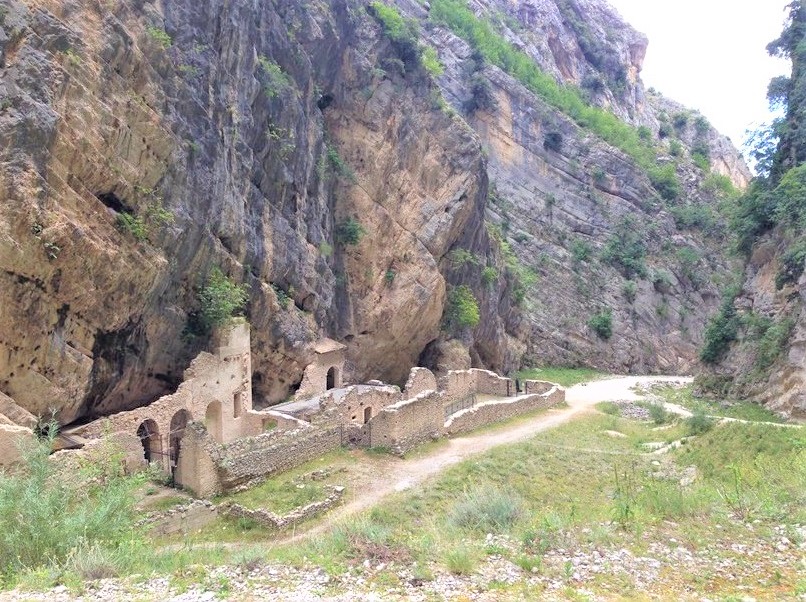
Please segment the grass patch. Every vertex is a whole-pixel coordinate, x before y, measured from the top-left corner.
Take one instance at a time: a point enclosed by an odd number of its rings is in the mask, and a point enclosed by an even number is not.
[[[688,385],[683,387],[660,386],[652,390],[665,401],[676,404],[692,411],[715,416],[720,416],[756,422],[766,422],[781,423],[786,422],[783,418],[760,405],[750,401],[734,400],[730,399],[722,400],[694,396],[694,386]]]
[[[584,382],[596,380],[602,378],[604,374],[594,369],[588,368],[543,367],[538,368],[530,368],[519,371],[517,377],[522,380],[541,380],[556,383],[562,386],[569,387]]]

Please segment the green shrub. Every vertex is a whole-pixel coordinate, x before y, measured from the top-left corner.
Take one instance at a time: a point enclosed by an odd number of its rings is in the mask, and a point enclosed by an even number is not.
[[[446,323],[450,326],[460,328],[468,327],[472,328],[478,325],[480,318],[478,303],[471,289],[465,285],[452,288],[449,292],[445,312]]]
[[[123,212],[118,214],[117,219],[117,224],[120,230],[129,234],[139,241],[145,241],[148,237],[148,229],[144,218],[130,213]]]
[[[711,206],[704,204],[673,205],[669,210],[673,217],[676,227],[681,230],[699,229],[708,234],[715,234],[720,231],[716,214],[714,210]]]
[[[321,256],[325,258],[331,257],[333,252],[333,247],[328,242],[322,241],[319,246],[319,251]]]
[[[646,142],[651,141],[652,137],[652,132],[648,127],[644,126],[640,126],[637,130],[638,135],[640,139]]]
[[[736,238],[736,249],[740,252],[748,254],[757,238],[772,227],[775,222],[775,199],[773,195],[762,182],[756,179],[751,184],[746,192],[731,205],[729,216],[729,226]]]
[[[457,248],[450,251],[448,255],[448,259],[453,267],[476,266],[480,265],[480,260],[475,254],[468,250],[463,248]]]
[[[799,232],[806,229],[806,189],[806,163],[805,163],[787,171],[781,179],[779,183],[772,192],[774,205],[774,215],[776,222],[795,228]]]
[[[673,135],[673,130],[671,126],[668,122],[664,122],[659,125],[658,136],[661,140],[669,137]]]
[[[627,302],[631,304],[635,301],[637,294],[637,283],[631,280],[624,281],[622,288],[622,293],[627,301]]]
[[[710,172],[704,179],[700,187],[702,191],[707,193],[718,199],[734,199],[738,197],[740,193],[734,186],[730,178],[724,175],[713,172]]]
[[[491,286],[497,281],[498,277],[498,272],[496,268],[491,266],[486,266],[482,271],[482,282],[487,286]]]
[[[326,152],[327,164],[331,172],[353,183],[357,181],[354,173],[350,167],[342,158],[336,148],[332,146],[328,146]]]
[[[669,153],[674,157],[681,157],[683,153],[683,147],[679,140],[671,140],[669,144]]]
[[[391,42],[397,53],[407,68],[415,69],[421,65],[422,58],[418,43],[419,29],[417,22],[412,19],[403,17],[395,7],[387,5],[379,1],[370,2],[369,12],[381,25],[386,36]]]
[[[794,319],[787,317],[778,322],[771,325],[764,333],[759,340],[756,355],[756,367],[762,371],[766,370],[772,365],[785,349],[795,325]]]
[[[258,62],[265,76],[264,91],[269,98],[273,98],[284,92],[292,87],[292,80],[277,63],[265,56],[262,55],[258,57]]]
[[[471,114],[478,110],[484,110],[489,111],[495,108],[497,104],[493,95],[488,79],[481,74],[477,73],[471,78],[470,85],[470,98],[466,102],[464,107],[465,111]]]
[[[704,342],[700,354],[700,359],[707,364],[717,363],[726,355],[730,345],[737,338],[739,322],[734,305],[735,300],[738,294],[738,290],[730,289],[725,294],[719,310],[716,315],[711,318],[704,334]]]
[[[700,115],[696,117],[694,123],[695,131],[701,136],[707,134],[711,126],[707,119],[704,116]]]
[[[687,128],[689,118],[688,114],[684,112],[680,112],[675,114],[672,118],[672,124],[676,130],[683,130]]]
[[[508,531],[524,513],[524,505],[522,500],[510,492],[493,487],[485,487],[480,489],[475,489],[465,493],[456,504],[451,514],[451,522],[461,528],[486,533],[500,533]]]
[[[474,572],[479,562],[478,553],[466,544],[461,544],[445,552],[443,559],[446,567],[450,573],[457,575],[469,575]]]
[[[396,276],[396,272],[390,268],[386,270],[384,275],[384,279],[387,285],[391,286],[393,283]]]
[[[715,420],[706,414],[700,409],[696,409],[686,421],[687,431],[688,435],[700,435],[706,433],[712,429],[715,424]]]
[[[780,262],[780,266],[776,274],[775,281],[777,291],[782,289],[785,284],[797,282],[803,273],[806,260],[806,241],[801,241],[786,250],[781,257]]]
[[[691,157],[692,161],[697,167],[703,171],[708,172],[710,169],[710,161],[709,157],[701,153],[697,152],[692,152]]]
[[[646,254],[646,248],[643,241],[643,236],[633,216],[625,216],[616,226],[613,233],[608,239],[602,251],[602,258],[621,271],[626,278],[631,279],[635,276],[646,277],[646,268],[644,262],[644,258]]]
[[[427,72],[434,77],[438,77],[444,72],[444,68],[439,59],[436,50],[430,46],[426,46],[423,50],[421,58],[422,64]]]
[[[150,38],[153,40],[164,50],[172,46],[172,38],[164,29],[153,26],[149,26],[146,31]]]
[[[218,267],[214,267],[211,271],[206,285],[199,294],[202,321],[209,328],[223,324],[241,313],[249,297],[248,292],[248,286],[244,284],[238,285],[227,277]]]
[[[351,216],[347,219],[336,226],[335,231],[335,241],[343,245],[357,245],[366,233],[365,229],[360,222]]]
[[[601,338],[606,340],[612,337],[612,311],[610,308],[606,308],[591,316],[587,323],[590,328]]]
[[[276,284],[272,284],[271,286],[275,293],[276,298],[279,305],[283,310],[287,309],[291,301],[291,297],[286,290],[284,290],[281,286]]]
[[[24,465],[13,473],[0,472],[0,521],[4,527],[0,531],[0,573],[8,577],[24,569],[29,570],[46,566],[63,565],[72,559],[77,568],[90,564],[80,565],[82,551],[91,550],[96,558],[106,557],[125,542],[137,542],[142,536],[134,527],[134,488],[141,484],[141,478],[125,477],[122,472],[121,453],[110,446],[100,458],[76,471],[59,470],[49,457],[56,428],[55,422],[49,430],[49,439],[26,445],[23,451]],[[105,564],[104,573],[111,572],[108,562],[95,562],[96,567]]]
[[[680,185],[677,176],[675,166],[671,162],[664,165],[654,166],[648,169],[648,174],[653,187],[657,190],[661,197],[666,200],[674,200],[680,195]]]
[[[670,417],[669,413],[663,403],[655,402],[647,404],[647,409],[651,418],[655,424],[660,425],[667,423],[669,421]]]
[[[588,261],[592,255],[592,248],[586,241],[579,239],[575,239],[571,245],[571,254],[575,263],[579,263]]]

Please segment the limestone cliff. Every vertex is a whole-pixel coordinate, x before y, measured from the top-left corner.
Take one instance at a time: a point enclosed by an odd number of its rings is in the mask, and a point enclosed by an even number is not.
[[[184,369],[206,341],[195,328],[199,291],[213,266],[250,287],[248,318],[252,324],[255,398],[275,402],[294,392],[316,339],[325,334],[348,345],[347,381],[377,377],[396,383],[420,360],[437,364],[458,348],[449,365],[465,362],[505,372],[533,360],[583,363],[618,370],[682,371],[692,365],[705,316],[718,301],[712,281],[727,271],[718,231],[682,227],[636,160],[605,142],[491,63],[472,68],[473,48],[428,15],[428,6],[401,0],[397,10],[419,23],[419,43],[432,46],[445,71],[436,77],[391,36],[364,3],[351,0],[305,3],[279,1],[1,0],[0,22],[0,391],[35,415],[56,409],[62,422],[142,405],[175,388]],[[669,108],[642,89],[639,74],[647,40],[622,22],[605,3],[592,0],[494,1],[471,3],[480,18],[495,20],[500,35],[559,80],[580,85],[592,105],[606,108],[634,126],[645,126],[683,182],[678,205],[709,206],[715,199],[704,172],[690,163],[694,121],[679,129],[682,151],[676,160],[658,130],[673,118]],[[611,264],[599,259],[612,237],[637,222],[646,252],[646,276],[630,287]],[[477,300],[481,320],[475,328],[445,329],[443,317],[449,291],[468,285]],[[711,166],[742,186],[747,174],[734,149],[708,127],[695,135],[709,149]],[[609,307],[613,313],[613,337],[604,341],[587,326],[590,316]],[[480,78],[487,82],[495,105],[468,111],[467,101]],[[365,234],[354,240],[339,233],[352,222]]]

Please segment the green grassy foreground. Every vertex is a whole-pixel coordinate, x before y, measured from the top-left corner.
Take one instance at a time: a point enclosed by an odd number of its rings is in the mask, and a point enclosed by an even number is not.
[[[691,432],[689,423],[670,417],[662,427],[598,411],[524,442],[500,447],[456,465],[416,490],[388,497],[372,510],[351,518],[308,541],[282,545],[274,535],[246,522],[220,519],[197,534],[160,541],[161,550],[148,544],[145,533],[134,527],[57,558],[43,553],[38,564],[8,567],[4,586],[41,589],[62,583],[78,593],[87,580],[104,576],[140,575],[135,580],[166,574],[176,592],[206,581],[203,565],[249,566],[270,561],[305,569],[318,565],[331,575],[336,589],[341,575],[366,570],[367,586],[386,591],[401,586],[399,572],[405,566],[424,584],[448,574],[482,580],[481,590],[498,592],[502,598],[533,598],[548,593],[563,599],[583,599],[590,593],[606,597],[659,597],[670,600],[693,595],[725,600],[737,595],[784,600],[806,592],[806,583],[797,559],[803,536],[797,525],[806,525],[806,433],[801,429],[785,429],[763,424],[731,423],[708,428],[667,454],[650,456],[647,444],[677,442]],[[312,494],[295,485],[306,471],[343,467],[356,459],[347,452],[331,455],[238,496],[244,502],[258,504],[272,496],[277,510],[305,502]],[[504,563],[520,576],[507,582],[481,576]],[[574,558],[600,558],[600,571],[587,573],[570,561]],[[236,549],[208,545],[220,541],[238,542]],[[643,567],[647,558],[658,564],[651,571]],[[205,584],[226,593],[226,584]]]

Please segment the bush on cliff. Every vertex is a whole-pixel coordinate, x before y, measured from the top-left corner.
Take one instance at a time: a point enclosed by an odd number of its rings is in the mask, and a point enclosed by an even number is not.
[[[241,313],[248,299],[248,287],[244,284],[238,285],[223,274],[219,267],[215,267],[211,272],[206,285],[201,291],[199,296],[201,307],[202,322],[209,328],[223,324],[233,317]]]

